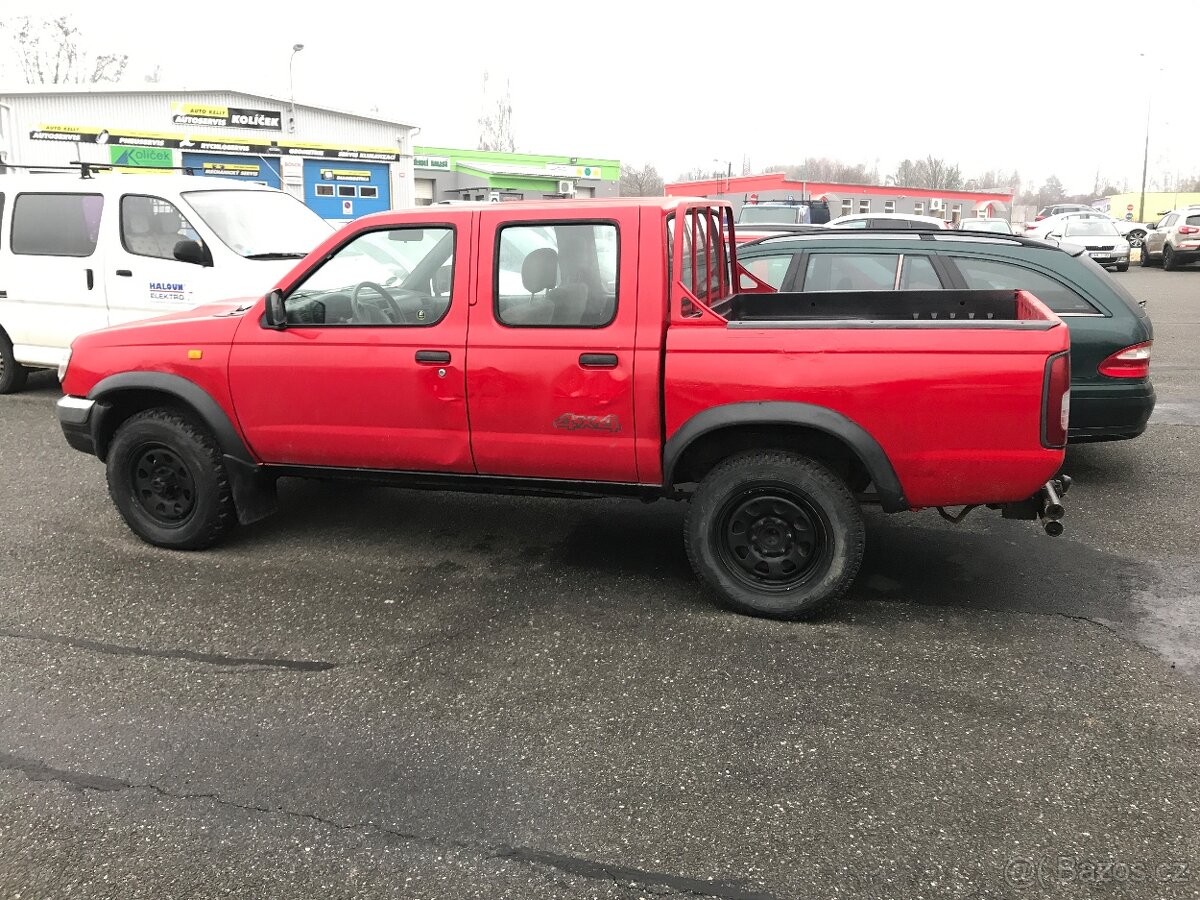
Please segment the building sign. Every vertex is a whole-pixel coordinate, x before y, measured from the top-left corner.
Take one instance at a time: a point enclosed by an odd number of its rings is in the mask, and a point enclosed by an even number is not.
[[[110,146],[110,160],[114,165],[126,167],[160,169],[170,169],[173,165],[173,154],[170,149],[143,147],[130,147]]]
[[[413,164],[414,168],[419,168],[449,170],[451,161],[450,158],[424,155],[413,157]]]
[[[259,177],[261,172],[261,166],[256,163],[248,163],[204,162],[202,166],[204,175],[221,175],[233,177],[243,177],[255,179]]]
[[[371,175],[370,171],[364,170],[320,169],[320,178],[325,181],[350,182],[371,182]]]
[[[557,176],[594,179],[600,179],[602,176],[600,167],[596,166],[587,166],[552,164],[546,164],[545,168],[548,173]]]
[[[242,128],[281,131],[282,112],[275,110],[248,109],[189,103],[173,103],[171,106],[173,114],[172,119],[174,125]]]
[[[135,147],[282,156],[386,162],[399,161],[399,151],[388,148],[368,147],[342,147],[334,145],[265,140],[258,142],[246,139],[187,135],[180,133],[166,133],[131,131],[93,127],[61,125],[43,125],[30,132],[30,139],[39,140]]]

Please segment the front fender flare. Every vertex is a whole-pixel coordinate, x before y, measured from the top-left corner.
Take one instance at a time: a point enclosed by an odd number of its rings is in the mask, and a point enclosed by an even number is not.
[[[720,429],[743,426],[784,425],[799,426],[828,434],[846,444],[861,460],[878,492],[882,508],[890,513],[909,509],[901,483],[886,453],[876,440],[861,426],[846,416],[828,408],[808,403],[780,401],[763,401],[726,404],[706,409],[687,420],[664,445],[663,466],[664,485],[671,486],[675,468],[687,447],[704,435]]]

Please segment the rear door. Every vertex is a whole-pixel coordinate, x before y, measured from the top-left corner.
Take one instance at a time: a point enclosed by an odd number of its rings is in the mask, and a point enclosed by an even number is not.
[[[638,215],[635,207],[609,211],[599,219],[578,208],[564,208],[562,215],[548,216],[545,210],[523,210],[513,203],[480,212],[479,259],[476,301],[471,308],[467,378],[473,454],[479,474],[613,482],[638,481],[634,449],[633,356],[637,306]]]
[[[57,367],[74,336],[109,325],[102,269],[104,246],[113,236],[106,233],[112,225],[105,213],[105,197],[99,192],[26,192],[10,195],[12,210],[7,239],[9,252],[0,273],[0,324],[8,333],[20,361]]]

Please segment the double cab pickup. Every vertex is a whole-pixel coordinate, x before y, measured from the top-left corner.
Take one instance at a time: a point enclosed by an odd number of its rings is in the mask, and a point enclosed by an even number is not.
[[[57,416],[70,444],[105,461],[110,495],[132,532],[153,545],[198,550],[274,511],[279,477],[345,478],[418,489],[689,500],[683,543],[695,571],[725,603],[747,613],[785,618],[808,617],[843,593],[856,577],[865,547],[864,502],[889,511],[986,505],[1010,518],[1043,519],[1049,532],[1061,531],[1058,473],[1066,441],[1070,365],[1068,329],[1038,298],[1022,291],[777,293],[738,266],[730,207],[709,200],[643,199],[436,206],[367,216],[329,237],[263,297],[223,303],[87,334],[74,341]]]

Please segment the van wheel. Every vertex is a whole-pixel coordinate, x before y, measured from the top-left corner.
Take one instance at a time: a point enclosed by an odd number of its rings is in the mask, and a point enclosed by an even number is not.
[[[200,550],[218,542],[237,522],[230,484],[217,443],[209,431],[190,419],[171,410],[159,408],[136,414],[120,425],[112,441],[107,458],[107,476],[110,494],[130,530],[148,543],[177,550]]]
[[[30,370],[16,361],[12,343],[5,332],[0,331],[0,395],[18,392],[24,388]]]
[[[694,570],[729,607],[747,614],[782,619],[808,618],[844,594],[857,575],[865,547],[865,528],[860,507],[843,481],[814,459],[783,451],[758,451],[735,455],[716,465],[700,483],[690,506],[685,527],[685,544]]]

